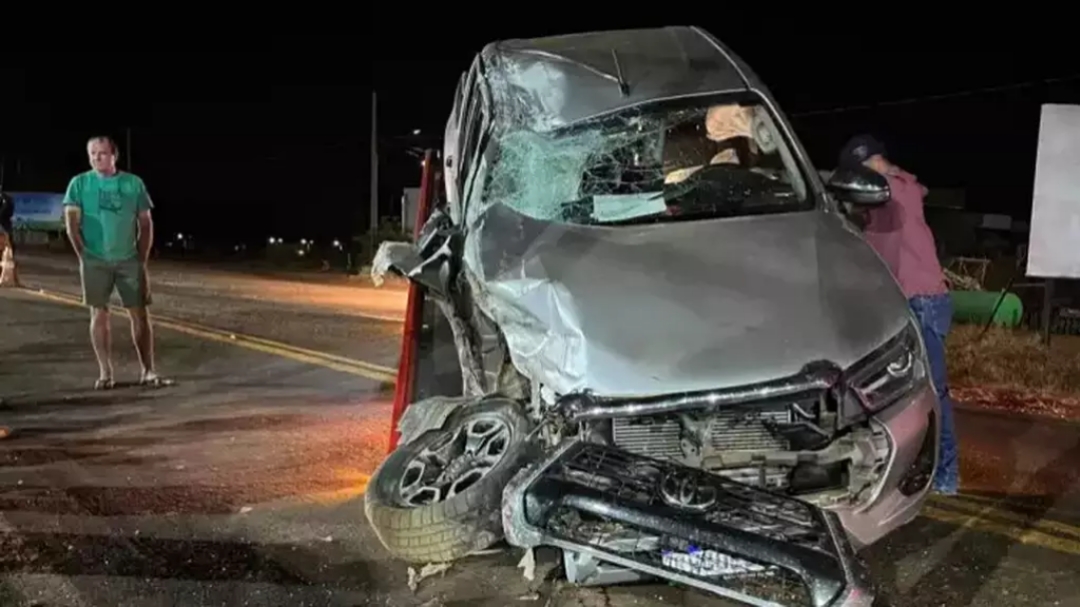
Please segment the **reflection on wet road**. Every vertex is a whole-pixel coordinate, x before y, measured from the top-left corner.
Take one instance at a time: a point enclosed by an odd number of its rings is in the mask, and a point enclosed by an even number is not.
[[[516,566],[520,553],[510,550],[457,563],[446,575],[423,581],[415,594],[408,588],[406,566],[390,561],[364,523],[361,499],[369,476],[385,450],[389,407],[386,383],[354,373],[166,329],[159,331],[161,366],[181,382],[174,388],[155,391],[129,387],[107,393],[87,389],[96,369],[88,349],[84,313],[76,307],[24,293],[2,292],[0,296],[0,424],[11,427],[11,435],[0,440],[0,605],[94,606],[99,605],[300,605],[592,606],[725,605],[707,596],[664,585],[579,590],[546,580],[557,567],[557,555],[542,550],[535,583],[524,579]],[[964,411],[957,416],[963,448],[964,497],[933,499],[924,516],[864,554],[887,604],[898,607],[1080,605],[1080,521],[1080,432],[1071,424]],[[277,328],[271,337],[341,357],[363,354],[363,345],[308,337]],[[119,378],[134,377],[137,368],[122,319],[115,320]],[[394,359],[379,356],[381,335],[397,335],[393,325],[373,331],[371,362],[392,367]],[[368,321],[339,312],[323,331]],[[241,330],[227,322],[239,314],[223,310],[223,330]],[[187,302],[182,289],[170,297]]]

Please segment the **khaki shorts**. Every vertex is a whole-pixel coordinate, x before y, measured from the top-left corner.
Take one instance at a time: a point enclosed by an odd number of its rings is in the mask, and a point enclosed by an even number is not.
[[[114,262],[84,256],[80,265],[84,305],[96,308],[107,308],[114,291],[118,293],[124,309],[148,307],[152,301],[150,296],[144,264],[137,259]]]

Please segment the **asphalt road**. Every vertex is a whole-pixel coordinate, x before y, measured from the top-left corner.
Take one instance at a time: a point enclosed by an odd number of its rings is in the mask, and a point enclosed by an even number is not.
[[[245,334],[250,334],[303,347],[389,366],[396,365],[407,292],[397,282],[376,290],[367,280],[348,280],[340,274],[295,274],[286,279],[242,273],[214,266],[201,267],[194,271],[191,265],[155,260],[151,266],[154,309],[158,313]],[[27,286],[76,296],[80,293],[77,263],[72,255],[31,255],[21,252],[19,261],[21,278]]]
[[[102,394],[88,390],[96,371],[86,340],[86,313],[52,292],[77,290],[72,266],[50,259],[21,266],[24,282],[50,293],[0,291],[0,423],[12,432],[0,441],[0,606],[201,605],[393,605],[599,607],[726,604],[697,593],[662,585],[580,590],[545,580],[544,571],[553,569],[555,554],[540,553],[540,576],[530,583],[515,566],[521,553],[509,550],[464,561],[410,591],[406,567],[389,559],[365,524],[360,503],[367,479],[385,448],[389,409],[384,367],[393,367],[399,330],[391,300],[402,296],[332,279],[293,281],[177,266],[158,267],[154,285],[159,311],[176,321],[158,325],[160,367],[180,382],[175,387],[151,391],[130,387]],[[964,496],[933,501],[923,517],[864,554],[887,605],[898,607],[1080,605],[1080,471],[1080,431],[1070,423],[964,410],[957,419],[963,445]],[[118,379],[135,378],[137,369],[123,318],[115,319]]]

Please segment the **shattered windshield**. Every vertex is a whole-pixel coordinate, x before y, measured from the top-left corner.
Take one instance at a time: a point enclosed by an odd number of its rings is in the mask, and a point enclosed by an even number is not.
[[[492,143],[490,172],[483,198],[488,204],[501,202],[534,219],[594,225],[615,225],[728,217],[805,210],[814,206],[800,171],[766,107],[755,101],[709,98],[640,107],[553,133],[521,129],[505,132]]]

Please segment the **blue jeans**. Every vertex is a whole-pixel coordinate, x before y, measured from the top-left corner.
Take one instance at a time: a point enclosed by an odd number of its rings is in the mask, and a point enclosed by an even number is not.
[[[953,405],[948,390],[945,340],[950,329],[953,310],[951,298],[948,294],[930,296],[917,296],[910,299],[909,304],[918,319],[927,351],[931,375],[940,403],[940,436],[939,459],[934,481],[934,489],[942,493],[956,494],[959,484],[958,449],[954,427]]]

